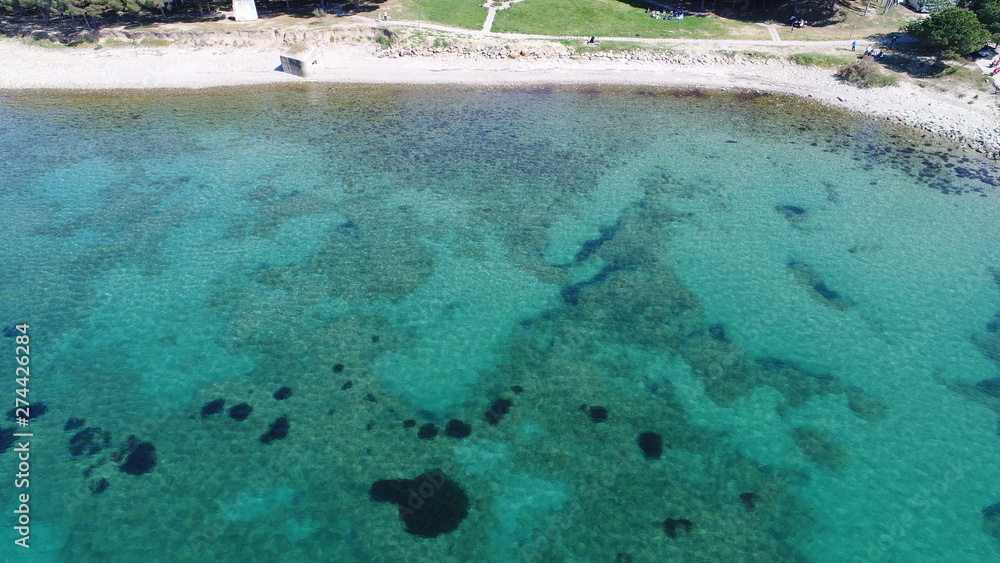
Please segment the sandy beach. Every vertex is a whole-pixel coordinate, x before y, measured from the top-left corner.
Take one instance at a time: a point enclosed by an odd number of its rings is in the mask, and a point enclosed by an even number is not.
[[[477,50],[431,52],[383,51],[373,42],[318,42],[318,61],[307,79],[280,72],[281,43],[252,41],[239,45],[193,45],[178,41],[163,47],[120,46],[99,49],[87,48],[45,49],[17,39],[0,39],[0,58],[18,63],[0,75],[0,89],[118,89],[201,88],[311,81],[329,83],[524,85],[535,84],[615,84],[759,90],[786,93],[924,129],[995,157],[1000,156],[1000,94],[993,92],[958,92],[930,87],[905,79],[896,87],[861,89],[835,79],[834,69],[799,65],[781,57],[765,58],[719,54],[725,43],[685,45],[672,51],[668,60],[644,60],[624,54],[580,54],[536,48],[538,44],[526,41],[503,51],[500,46],[503,42],[485,40]]]

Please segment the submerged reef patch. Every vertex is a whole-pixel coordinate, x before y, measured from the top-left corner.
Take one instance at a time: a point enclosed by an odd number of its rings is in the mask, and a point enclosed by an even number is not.
[[[76,429],[81,427],[86,423],[84,418],[73,417],[68,419],[64,425],[63,430],[68,431]]]
[[[49,407],[43,402],[36,402],[28,406],[14,408],[8,411],[7,416],[8,420],[15,421],[19,418],[24,418],[29,421],[33,421],[46,413]],[[27,412],[27,416],[21,417],[18,412],[19,410]]]
[[[224,407],[225,399],[220,398],[208,402],[201,408],[200,414],[202,418],[207,418],[211,416],[222,412]]]
[[[468,515],[469,499],[462,487],[446,476],[442,470],[438,469],[424,473],[414,479],[384,479],[373,482],[369,490],[370,499],[377,502],[390,502],[398,506],[399,518],[403,521],[406,533],[427,538],[432,538],[455,530]]]
[[[837,470],[852,463],[851,458],[847,452],[837,444],[829,434],[819,429],[808,427],[797,427],[792,429],[791,434],[792,438],[806,459],[819,466],[832,470]]]
[[[643,432],[638,437],[637,442],[640,449],[646,459],[660,459],[663,452],[663,440],[660,434],[653,432]]]
[[[816,270],[804,263],[794,260],[787,263],[787,267],[797,282],[808,290],[812,296],[822,303],[838,310],[845,311],[854,307],[854,302],[830,288]]]
[[[124,462],[120,467],[120,470],[131,475],[142,475],[152,470],[156,464],[155,446],[149,442],[141,442],[132,447]]]
[[[984,532],[1000,542],[1000,502],[982,508],[982,513],[983,519],[982,528]]]
[[[239,421],[244,421],[249,417],[253,409],[248,403],[241,403],[236,405],[235,405],[229,409],[229,416],[233,419]]]
[[[103,430],[99,427],[88,427],[78,432],[71,437],[68,445],[71,456],[78,458],[92,456],[100,452],[101,450],[110,445],[111,441],[110,433]]]
[[[671,538],[676,539],[678,535],[682,530],[685,534],[690,534],[693,524],[691,521],[683,518],[667,518],[663,523],[664,532]]]
[[[287,416],[282,416],[271,423],[267,432],[260,436],[260,442],[264,444],[269,444],[274,441],[287,437],[290,427],[290,426]]]

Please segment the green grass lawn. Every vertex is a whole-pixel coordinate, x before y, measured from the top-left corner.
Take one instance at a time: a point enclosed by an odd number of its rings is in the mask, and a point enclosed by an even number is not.
[[[420,21],[476,30],[481,29],[487,16],[487,9],[483,7],[484,0],[403,0],[397,3],[387,4],[392,18],[399,20]]]
[[[768,39],[767,31],[759,26],[711,17],[687,17],[682,21],[666,21],[653,19],[641,9],[617,0],[528,0],[513,5],[509,10],[498,12],[492,30],[498,32],[556,35],[657,38],[701,38]]]
[[[797,53],[793,54],[788,58],[792,61],[805,66],[818,66],[830,68],[839,68],[857,60],[857,53],[845,50],[843,53],[836,54],[812,53]]]

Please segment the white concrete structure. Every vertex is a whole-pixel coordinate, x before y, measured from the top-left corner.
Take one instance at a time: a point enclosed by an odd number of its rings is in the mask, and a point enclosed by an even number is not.
[[[234,17],[236,21],[256,21],[258,16],[254,0],[233,0],[233,7]]]

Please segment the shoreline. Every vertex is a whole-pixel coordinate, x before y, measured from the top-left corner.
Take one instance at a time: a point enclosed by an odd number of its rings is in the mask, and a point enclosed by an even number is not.
[[[780,57],[764,57],[758,52],[714,51],[705,46],[666,51],[577,53],[562,44],[539,41],[530,42],[481,37],[471,48],[381,50],[375,45],[348,41],[319,44],[317,65],[306,79],[279,71],[281,44],[211,45],[186,45],[179,42],[163,47],[122,46],[99,49],[77,48],[48,49],[29,45],[17,39],[0,39],[0,57],[15,62],[15,70],[0,75],[0,90],[118,90],[189,89],[311,82],[341,84],[512,86],[610,84],[637,86],[755,90],[794,95],[831,106],[927,131],[995,159],[1000,159],[1000,95],[996,90],[962,95],[904,80],[894,87],[863,89],[836,80],[833,69],[796,64]]]

